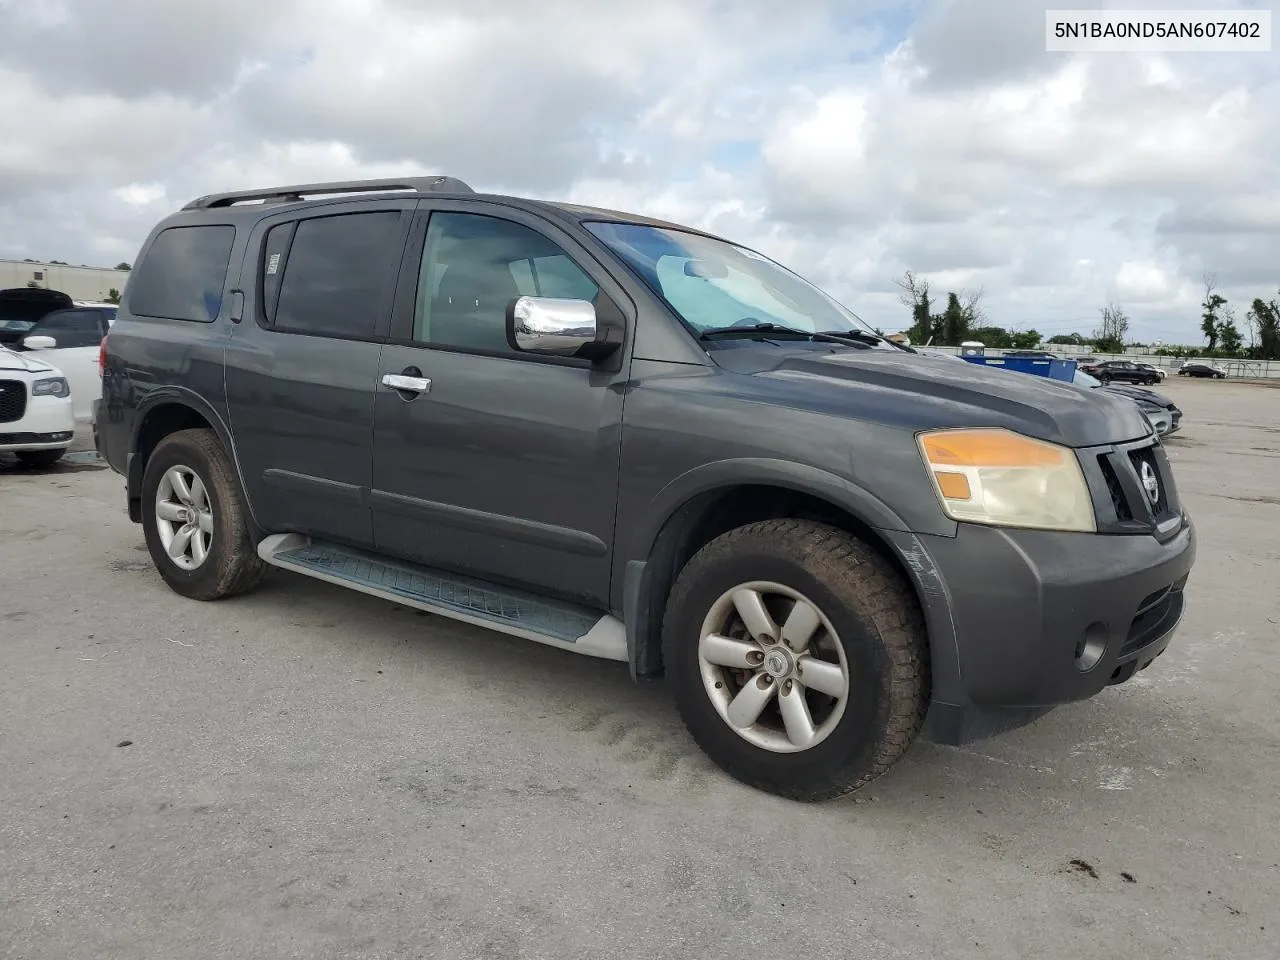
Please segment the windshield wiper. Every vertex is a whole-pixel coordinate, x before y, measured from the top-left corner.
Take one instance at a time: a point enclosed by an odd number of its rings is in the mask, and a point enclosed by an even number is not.
[[[849,335],[820,332],[812,332],[767,322],[744,326],[720,328],[703,332],[699,338],[703,340],[712,340],[720,338],[739,336],[751,337],[766,334],[804,338],[812,341],[836,343],[861,349],[869,349],[868,342],[860,338]]]
[[[917,353],[912,348],[869,331],[855,330],[848,331],[825,331],[818,334],[824,336],[839,336],[871,344],[885,343],[897,348],[906,352]]]

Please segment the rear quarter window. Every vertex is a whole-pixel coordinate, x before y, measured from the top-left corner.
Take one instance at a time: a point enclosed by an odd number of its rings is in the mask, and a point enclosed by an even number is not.
[[[143,260],[132,270],[127,291],[129,311],[136,315],[196,322],[212,322],[219,315],[231,252],[235,239],[235,228],[229,224],[166,228],[155,239]]]

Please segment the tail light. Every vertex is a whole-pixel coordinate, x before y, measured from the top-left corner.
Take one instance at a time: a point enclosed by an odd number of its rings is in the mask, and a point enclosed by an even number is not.
[[[100,348],[98,362],[100,376],[105,375],[105,369],[107,354],[107,337],[104,335],[100,342]]]

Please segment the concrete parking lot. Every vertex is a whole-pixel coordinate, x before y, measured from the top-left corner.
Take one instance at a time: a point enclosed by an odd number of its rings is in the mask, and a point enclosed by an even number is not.
[[[208,605],[182,600],[164,587],[122,505],[122,480],[89,459],[37,475],[0,463],[0,956],[28,960],[335,957],[619,958],[767,956],[889,958],[1268,958],[1280,955],[1280,389],[1173,378],[1163,387],[1187,412],[1185,430],[1166,444],[1201,538],[1187,617],[1170,651],[1134,681],[1003,737],[958,750],[919,743],[898,767],[859,796],[819,806],[800,806],[738,786],[705,761],[680,726],[661,685],[633,686],[624,666],[581,659],[279,572],[252,596]]]

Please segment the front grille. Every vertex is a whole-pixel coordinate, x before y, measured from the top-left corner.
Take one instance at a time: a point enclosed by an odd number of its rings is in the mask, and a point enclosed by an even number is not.
[[[1118,477],[1108,455],[1100,455],[1098,459],[1099,466],[1107,487],[1118,521],[1130,521],[1135,519]]]
[[[1080,462],[1089,483],[1100,533],[1127,534],[1142,532],[1158,532],[1160,537],[1173,532],[1182,510],[1170,464],[1160,443],[1151,439],[1091,450],[1091,455],[1081,457]]]
[[[1159,462],[1152,452],[1152,446],[1130,451],[1129,456],[1139,480],[1139,484],[1144,496],[1147,496],[1149,507],[1157,519],[1162,519],[1169,515],[1168,488],[1168,479],[1162,470]],[[1144,480],[1146,476],[1154,477],[1158,497],[1152,502]]]
[[[15,380],[0,380],[0,423],[6,423],[18,421],[25,415],[27,404],[27,390],[24,382]]]

